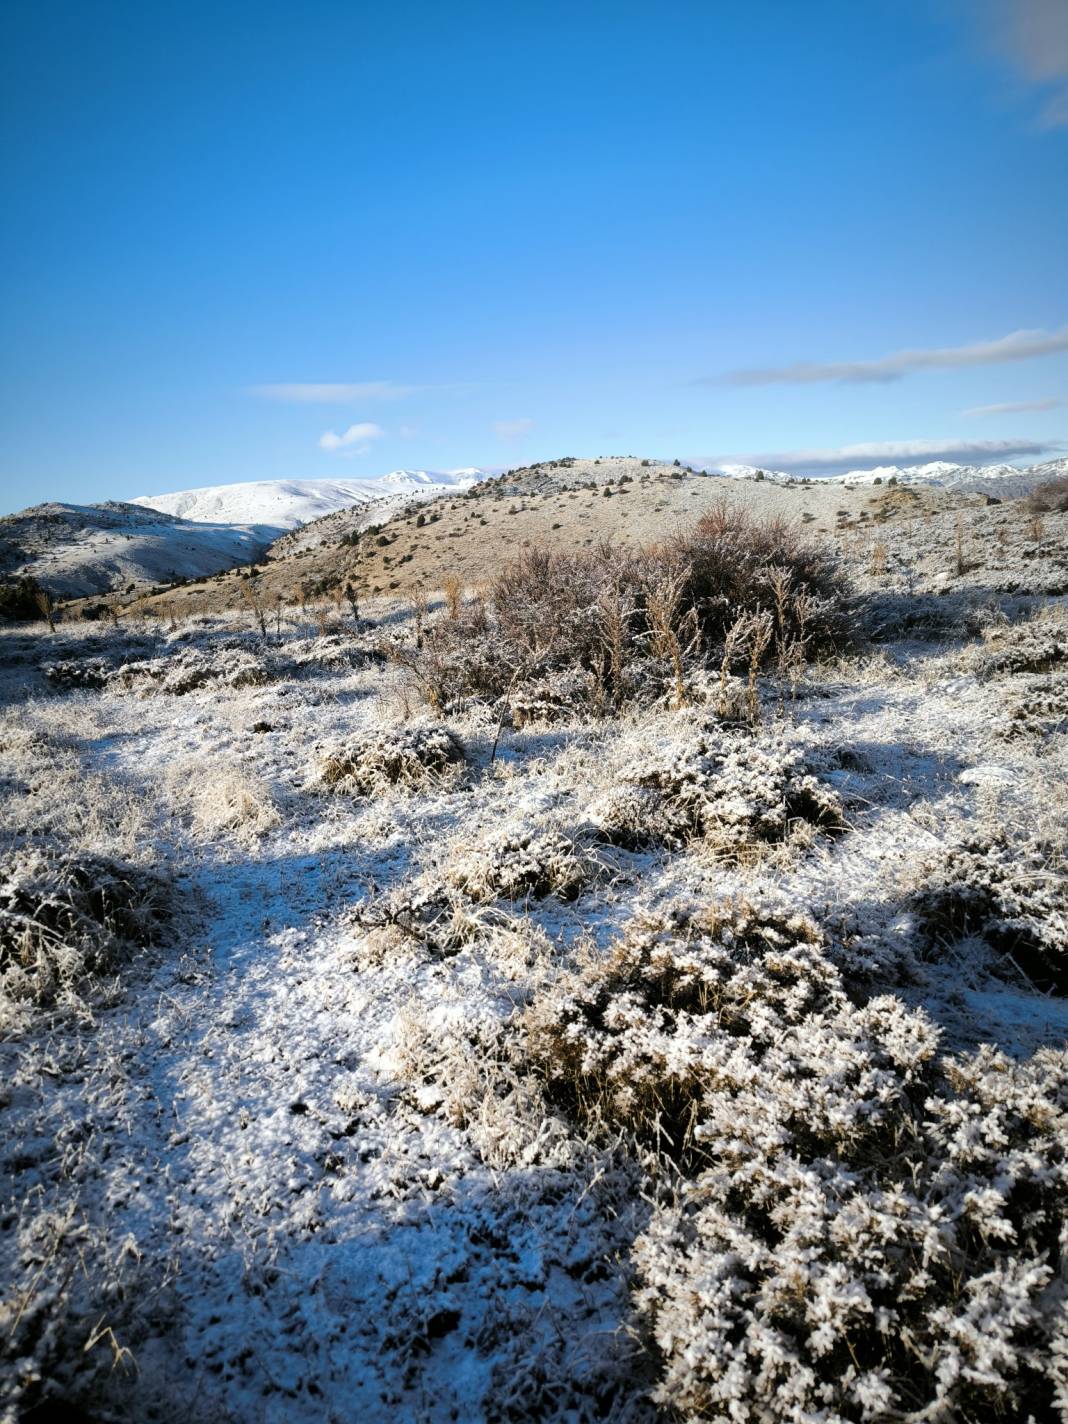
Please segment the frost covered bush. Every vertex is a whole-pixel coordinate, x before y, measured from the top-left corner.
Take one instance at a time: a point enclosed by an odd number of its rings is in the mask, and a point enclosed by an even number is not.
[[[931,1065],[929,1025],[900,1008],[872,1004],[861,1033],[848,1034],[824,1071],[830,1091],[798,1103],[790,1043],[771,1065],[727,1075],[696,1129],[710,1163],[684,1186],[678,1202],[661,1207],[633,1250],[640,1281],[635,1297],[663,1366],[656,1397],[689,1420],[726,1417],[738,1421],[925,1421],[1053,1419],[1066,1404],[1068,1350],[1063,1253],[1068,1129],[1068,1054],[1046,1050],[1021,1065],[986,1047],[970,1058]],[[798,1067],[818,1073],[816,1057],[805,1051]]]
[[[1068,673],[1058,673],[1045,678],[1035,679],[1023,690],[1016,690],[1005,700],[1006,718],[1001,733],[1009,739],[1024,737],[1040,738],[1068,732]]]
[[[557,830],[509,829],[505,828],[464,849],[455,856],[447,872],[450,883],[475,901],[482,902],[500,897],[515,900],[528,898],[539,899],[551,895],[566,902],[575,900],[600,869],[598,859],[582,839]]]
[[[742,1035],[758,1032],[773,1040],[787,1025],[828,1007],[833,991],[842,999],[835,970],[821,955],[822,937],[816,925],[805,917],[728,903],[701,911],[687,905],[637,919],[608,956],[565,978],[530,1009],[522,1022],[528,1053],[543,1075],[552,1098],[592,1120],[602,1116],[642,1136],[675,1157],[693,1153],[694,1112],[705,1089],[713,1083],[715,1070],[708,1033],[720,1031],[727,1054],[745,1047]]]
[[[632,848],[658,843],[677,847],[702,838],[727,856],[756,844],[784,841],[803,827],[831,830],[843,826],[842,804],[833,789],[808,772],[800,752],[778,741],[761,743],[743,735],[726,733],[713,726],[704,726],[688,739],[638,758],[627,766],[618,783],[590,806],[590,819],[609,843]]]
[[[208,686],[223,686],[235,689],[266,684],[279,674],[279,670],[270,659],[240,648],[221,649],[211,654],[187,647],[169,655],[129,663],[116,670],[109,679],[108,685],[117,689],[144,695],[159,692],[175,695],[184,695]]]
[[[363,733],[325,760],[322,772],[323,783],[330,788],[358,794],[372,794],[387,786],[399,786],[414,789],[439,779],[451,769],[462,765],[465,761],[463,748],[447,728],[440,726],[402,726]]]
[[[984,646],[975,654],[975,667],[978,676],[986,680],[1024,673],[1046,673],[1068,661],[1068,619],[1058,610],[1040,612],[1037,616],[1019,623],[995,625],[984,630]]]
[[[1068,1181],[1068,1054],[1044,1050],[1024,1064],[988,1048],[961,1060],[937,1060],[938,1033],[929,1019],[889,995],[858,1005],[847,995],[817,925],[803,916],[734,904],[700,910],[686,908],[638,920],[607,957],[561,979],[520,1020],[528,1059],[545,1080],[548,1099],[596,1131],[621,1129],[638,1137],[658,1207],[634,1248],[635,1304],[661,1372],[654,1399],[689,1420],[796,1421],[938,1420],[1051,1418],[1055,1393],[1068,1385],[1063,1249]],[[665,1156],[681,1171],[681,1186],[670,1191]]]
[[[454,891],[435,883],[429,888],[403,886],[362,903],[352,914],[352,921],[360,930],[358,956],[360,968],[375,967],[417,947],[440,959],[456,953],[482,933],[486,926],[486,911],[472,911],[471,904]]]
[[[1030,509],[1038,513],[1051,512],[1068,513],[1068,476],[1061,476],[1035,488],[1028,497],[1027,502]]]
[[[0,986],[5,997],[48,1004],[89,977],[106,973],[121,955],[132,949],[158,940],[169,918],[169,891],[165,881],[146,870],[100,856],[85,854],[52,854],[37,850],[18,850],[0,859]]]
[[[926,867],[922,886],[913,894],[912,902],[929,954],[942,944],[977,935],[1043,987],[1068,993],[1068,866],[1063,845],[1001,831],[989,837],[973,837],[953,846]]]
[[[213,839],[232,832],[244,840],[252,841],[278,826],[282,818],[270,785],[236,762],[215,767],[210,778],[200,777],[188,766],[175,767],[168,778],[172,795],[177,804],[186,803],[193,829]]]
[[[592,689],[589,676],[579,670],[565,669],[546,673],[539,677],[531,678],[515,687],[508,697],[508,704],[513,726],[518,729],[534,723],[553,723],[572,717],[590,709]]]
[[[106,659],[99,658],[79,659],[65,659],[44,666],[43,671],[49,683],[63,690],[76,689],[98,690],[106,686],[113,669]]]

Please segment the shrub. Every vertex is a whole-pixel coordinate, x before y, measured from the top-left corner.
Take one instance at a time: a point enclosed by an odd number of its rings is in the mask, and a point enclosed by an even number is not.
[[[987,679],[1025,673],[1045,673],[1068,661],[1068,619],[1058,610],[1040,611],[1036,616],[1018,623],[992,626],[983,630],[984,644],[976,653],[976,668],[978,676]]]
[[[972,936],[982,937],[996,953],[1008,957],[1007,969],[1021,969],[1041,987],[1068,992],[1068,867],[1063,846],[1000,831],[988,840],[974,837],[952,847],[926,867],[924,882],[911,899],[928,952],[934,952],[939,945]]]
[[[608,842],[633,849],[656,843],[677,847],[702,838],[723,855],[738,857],[747,847],[786,840],[802,826],[831,830],[843,826],[842,804],[833,789],[808,772],[800,753],[780,742],[756,743],[752,738],[706,726],[688,741],[630,763],[619,784],[592,804],[589,818]]]
[[[1046,1050],[1019,1064],[987,1046],[969,1058],[937,1060],[938,1032],[926,1016],[885,995],[858,1006],[848,998],[818,926],[804,916],[734,904],[696,911],[685,906],[637,921],[606,958],[565,976],[519,1020],[527,1056],[552,1102],[600,1134],[630,1133],[641,1144],[655,1213],[633,1250],[638,1315],[661,1373],[653,1398],[688,1421],[721,1418],[756,1424],[781,1421],[1052,1417],[1068,1345],[1058,1273],[1068,1181],[1068,1053]],[[664,1159],[674,1162],[682,1184],[673,1192]]]
[[[794,1098],[792,1074],[821,1072],[812,1055],[787,1049],[751,1088],[737,1071],[718,1086],[718,1107],[697,1128],[713,1163],[684,1188],[679,1204],[661,1207],[633,1252],[641,1283],[635,1296],[663,1366],[656,1398],[691,1420],[728,1416],[738,1421],[939,1419],[1055,1417],[1067,1342],[1055,1271],[1063,1225],[1068,1055],[1047,1050],[1021,1065],[986,1047],[970,1058],[930,1065],[928,1036],[903,1009],[879,1006],[856,1012],[853,1030],[831,1041],[846,1051],[824,1069],[869,1087],[870,1119],[837,1116],[838,1093],[832,1088],[825,1104]]]
[[[0,862],[0,983],[6,996],[49,1005],[63,992],[76,990],[82,982],[106,973],[124,952],[158,941],[169,916],[169,890],[164,880],[148,871],[100,856],[21,850],[6,854]]]
[[[706,1029],[720,1029],[725,1043],[746,1032],[750,1016],[759,1020],[769,1034],[828,1003],[828,989],[837,983],[834,969],[817,955],[823,940],[815,924],[802,916],[785,916],[739,904],[727,904],[700,911],[684,905],[636,919],[608,956],[568,976],[526,1013],[522,1023],[527,1054],[546,1082],[551,1101],[590,1122],[622,1126],[646,1144],[683,1162],[703,1152],[693,1135],[694,1114],[701,1092],[713,1082]]]
[[[593,852],[577,838],[559,831],[512,830],[507,828],[492,834],[479,844],[469,847],[455,858],[448,872],[449,882],[476,902],[485,902],[499,897],[513,900],[542,898],[551,895],[565,902],[576,900],[599,867]]]
[[[1006,720],[1001,733],[1009,739],[1019,737],[1033,737],[1040,738],[1068,732],[1068,673],[1062,672],[1043,679],[1034,681],[1024,690],[1018,691],[1006,701]]]
[[[105,658],[89,658],[84,660],[68,659],[44,665],[43,672],[49,683],[62,690],[85,689],[97,690],[105,687],[113,670]]]
[[[116,670],[107,681],[118,690],[146,695],[157,691],[179,697],[208,686],[221,684],[234,689],[264,685],[281,671],[280,666],[271,658],[251,653],[240,648],[223,648],[212,654],[204,653],[192,648],[183,648],[176,654],[129,663]]]
[[[546,673],[519,684],[509,693],[508,704],[513,726],[520,728],[532,723],[543,722],[554,723],[590,709],[594,691],[589,674],[577,669],[566,669]]]
[[[371,795],[387,786],[401,786],[413,789],[439,779],[452,768],[464,764],[463,747],[446,728],[438,726],[393,727],[366,733],[329,757],[322,768],[322,782],[329,788],[357,794]]]
[[[12,582],[0,583],[0,617],[16,621],[30,621],[39,619],[42,615],[41,597],[44,591],[34,577],[23,577]]]
[[[592,678],[595,702],[607,710],[632,699],[648,700],[670,690],[677,705],[687,699],[686,672],[702,663],[718,665],[726,655],[743,667],[793,664],[838,645],[848,634],[845,586],[833,557],[821,547],[804,543],[797,527],[780,520],[757,520],[746,511],[721,505],[709,510],[692,532],[652,549],[632,553],[607,545],[574,554],[531,548],[493,581],[488,605],[428,630],[419,659],[394,646],[393,656],[412,668],[433,706],[446,707],[469,695],[495,698],[517,683],[565,670],[581,671]]]
[[[1027,502],[1030,509],[1037,513],[1053,512],[1068,513],[1068,476],[1062,476],[1047,482],[1033,490],[1029,496]]]

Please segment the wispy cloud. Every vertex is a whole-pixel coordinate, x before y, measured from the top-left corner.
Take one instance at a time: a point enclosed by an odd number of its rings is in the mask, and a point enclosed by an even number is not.
[[[991,38],[995,47],[1004,54],[1027,81],[1046,90],[1038,121],[1043,127],[1050,128],[1068,125],[1068,4],[1063,0],[990,0],[986,9],[987,17],[993,21]]]
[[[319,441],[320,448],[328,452],[356,456],[369,452],[371,442],[383,438],[386,432],[377,424],[370,422],[363,422],[349,426],[344,432],[338,433],[331,430],[324,432]]]
[[[534,428],[535,423],[532,419],[520,418],[521,419],[503,420],[494,423],[492,429],[497,436],[506,440],[517,439],[522,437]]]
[[[1066,448],[1064,442],[1028,440],[971,441],[963,440],[912,440],[895,442],[867,442],[839,447],[723,455],[695,462],[710,468],[717,468],[730,464],[742,464],[799,474],[835,473],[855,469],[873,468],[885,464],[911,465],[943,460],[955,463],[986,464],[1026,456],[1037,456]]]
[[[270,401],[295,404],[346,404],[395,401],[407,398],[421,388],[411,385],[403,385],[389,381],[373,381],[358,383],[289,383],[260,385],[248,387],[248,393]]]
[[[785,366],[740,370],[729,373],[725,378],[710,377],[697,380],[696,385],[718,384],[721,378],[738,385],[805,384],[836,381],[852,383],[891,382],[917,371],[986,365],[1038,357],[1068,350],[1068,325],[1053,331],[1021,330],[993,340],[953,347],[905,350],[873,360],[824,363],[800,362]]]
[[[962,415],[968,417],[981,417],[1030,412],[1038,412],[1047,411],[1058,407],[1064,403],[1056,398],[1047,398],[1027,401],[997,403],[969,408],[962,411]]]

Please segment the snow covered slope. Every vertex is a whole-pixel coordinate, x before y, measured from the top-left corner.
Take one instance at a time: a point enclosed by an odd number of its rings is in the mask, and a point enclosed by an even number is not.
[[[449,471],[398,470],[374,479],[332,480],[290,480],[258,481],[203,487],[173,493],[138,497],[132,503],[198,522],[268,525],[279,534],[343,508],[389,499],[423,498],[468,487],[491,472],[475,468]]]
[[[258,524],[212,524],[190,521],[128,503],[109,502],[93,505],[46,503],[0,519],[0,577],[11,579],[30,574],[56,597],[80,597],[135,585],[170,582],[177,578],[199,578],[261,558],[277,531]]]
[[[832,477],[834,482],[848,485],[871,484],[880,479],[885,485],[892,477],[901,485],[934,487],[962,493],[976,493],[1004,497],[1024,496],[1045,482],[1068,474],[1068,459],[1059,459],[1026,468],[1005,464],[986,466],[962,465],[941,461],[907,467],[888,466],[865,470],[858,470]]]
[[[1004,464],[986,466],[957,464],[941,461],[906,467],[891,465],[852,470],[838,475],[816,477],[822,483],[848,486],[886,484],[892,479],[899,485],[939,488],[963,494],[986,494],[998,497],[1014,497],[1026,495],[1043,483],[1068,475],[1068,459],[1062,458],[1025,468]],[[803,476],[742,464],[726,464],[712,471],[730,478],[748,480],[760,478],[778,484],[794,484]]]

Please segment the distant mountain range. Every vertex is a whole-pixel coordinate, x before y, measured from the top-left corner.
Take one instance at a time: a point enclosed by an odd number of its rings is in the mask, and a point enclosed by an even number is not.
[[[409,504],[461,491],[500,472],[470,467],[445,471],[399,470],[371,480],[279,480],[211,486],[118,502],[83,505],[49,502],[0,519],[0,579],[31,575],[58,597],[75,597],[204,577],[269,557],[287,557],[384,522]],[[1061,458],[1023,469],[1008,464],[984,467],[937,462],[908,467],[887,466],[822,478],[816,482],[848,486],[895,483],[1005,498],[1022,496],[1053,479],[1068,477],[1068,459]],[[740,464],[707,471],[710,476],[794,485],[800,477]]]
[[[202,487],[166,494],[136,497],[132,503],[197,522],[250,524],[268,526],[280,534],[352,505],[378,503],[386,499],[398,503],[427,498],[465,488],[495,472],[472,467],[447,471],[397,470],[378,478],[363,480],[293,480],[259,481]]]
[[[832,476],[818,477],[817,482],[849,486],[896,483],[902,485],[942,488],[950,491],[1008,497],[1023,496],[1050,480],[1068,476],[1068,458],[1062,458],[1025,468],[1005,464],[985,466],[965,465],[939,461],[913,466],[883,466],[862,470],[855,470]],[[764,470],[748,465],[726,465],[708,472],[738,479],[766,479],[785,484],[796,484],[802,477],[780,471]]]

